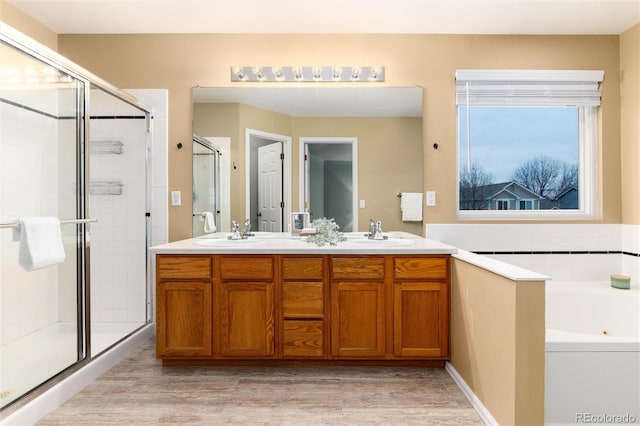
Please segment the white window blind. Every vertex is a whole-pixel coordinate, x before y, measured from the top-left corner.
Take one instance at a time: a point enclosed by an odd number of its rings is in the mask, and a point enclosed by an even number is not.
[[[600,105],[600,95],[599,84],[603,79],[604,71],[598,70],[456,70],[456,106],[576,106],[595,107]]]

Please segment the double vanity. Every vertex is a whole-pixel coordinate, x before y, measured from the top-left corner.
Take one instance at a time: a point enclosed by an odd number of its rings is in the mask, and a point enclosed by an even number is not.
[[[167,365],[282,364],[390,364],[397,363],[442,366],[449,356],[449,256],[457,250],[453,247],[406,233],[385,233],[386,239],[366,239],[363,233],[348,233],[346,241],[334,246],[318,246],[284,233],[258,233],[243,240],[229,240],[225,235],[215,234],[153,247],[151,251],[155,260],[157,356]]]

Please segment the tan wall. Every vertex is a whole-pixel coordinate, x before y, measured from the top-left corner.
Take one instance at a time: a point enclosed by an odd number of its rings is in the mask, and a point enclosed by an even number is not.
[[[621,148],[622,152],[621,165],[622,213],[622,223],[631,224],[640,224],[640,23],[620,36],[620,42],[621,108]]]
[[[57,52],[58,44],[58,34],[27,15],[4,0],[0,0],[0,21],[10,26],[51,49]]]
[[[451,291],[451,363],[500,425],[542,425],[544,421],[544,370],[545,354],[544,281],[525,281],[515,282],[455,258],[452,262]]]
[[[295,118],[294,123],[294,136],[296,141],[301,137],[358,137],[358,198],[366,201],[366,207],[358,210],[358,222],[360,232],[368,229],[369,219],[381,220],[385,230],[397,230],[422,235],[422,222],[401,222],[400,200],[395,194],[399,192],[421,192],[423,188],[422,163],[422,120],[418,118],[335,118],[331,119],[321,118]],[[299,182],[299,148],[295,142],[294,147],[294,160],[293,182]],[[296,195],[294,205],[298,205],[298,189],[297,184],[294,190]]]
[[[189,142],[191,133],[191,88],[196,85],[207,86],[230,86],[229,69],[233,65],[275,64],[383,64],[386,68],[386,86],[420,86],[424,87],[423,154],[423,189],[437,191],[438,206],[425,209],[425,221],[432,223],[450,223],[456,221],[456,112],[454,104],[454,72],[459,68],[588,69],[604,69],[605,75],[601,121],[601,203],[603,207],[602,222],[618,223],[621,219],[620,162],[619,57],[619,36],[483,36],[453,35],[225,35],[207,34],[163,35],[60,35],[59,52],[119,87],[169,88],[169,172],[170,190],[181,190],[184,196],[191,193],[191,159],[189,150],[175,148],[177,142]],[[190,237],[191,208],[187,198],[181,207],[170,207],[170,240]],[[431,147],[436,141],[440,145],[437,151]],[[385,202],[383,196],[375,202]]]

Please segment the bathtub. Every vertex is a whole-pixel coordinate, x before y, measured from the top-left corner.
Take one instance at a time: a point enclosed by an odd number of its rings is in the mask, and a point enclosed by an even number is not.
[[[546,285],[545,402],[545,425],[591,423],[601,423],[640,424],[640,290],[637,286],[627,290],[614,289],[606,282],[560,282],[548,281]]]

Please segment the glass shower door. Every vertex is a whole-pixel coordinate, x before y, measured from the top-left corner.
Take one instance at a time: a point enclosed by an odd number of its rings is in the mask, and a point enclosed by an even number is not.
[[[75,224],[75,219],[84,217],[84,183],[81,179],[83,166],[81,145],[84,132],[84,82],[7,44],[0,43],[0,371],[0,408],[5,407],[48,380],[86,357],[83,311],[84,249],[83,225]],[[52,217],[64,221],[60,226],[65,261],[35,270],[27,270],[19,258],[23,228],[16,224],[18,220],[38,217]]]
[[[220,152],[210,142],[194,134],[193,139],[193,236],[197,237],[214,231],[205,226],[207,223],[207,214],[211,214],[216,227],[220,225]]]

